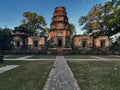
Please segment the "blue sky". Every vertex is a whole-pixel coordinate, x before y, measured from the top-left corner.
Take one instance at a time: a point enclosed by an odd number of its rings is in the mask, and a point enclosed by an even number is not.
[[[82,34],[81,28],[78,23],[78,18],[79,20],[80,16],[86,15],[91,8],[96,4],[101,3],[103,3],[109,0],[0,0],[0,27],[4,27],[7,26],[9,28],[13,29],[15,27],[20,25],[21,23],[21,21],[23,17],[23,12],[27,11],[34,12],[35,12],[40,15],[44,16],[44,18],[45,18],[48,28],[51,22],[51,19],[53,15],[54,9],[57,6],[62,6],[66,7],[66,10],[68,15],[67,15],[69,19],[69,22],[74,24],[76,28],[77,32],[77,34]]]

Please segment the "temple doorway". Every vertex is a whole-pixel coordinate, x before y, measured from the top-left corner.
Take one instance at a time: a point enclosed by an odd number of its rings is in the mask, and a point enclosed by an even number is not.
[[[16,47],[20,47],[20,42],[18,41],[16,41]]]
[[[35,46],[33,47],[38,47],[38,40],[34,40],[33,45]]]
[[[104,48],[105,46],[105,40],[101,40],[100,42],[101,48]]]
[[[87,47],[87,40],[85,39],[86,40],[82,40],[82,46],[83,48]]]
[[[58,47],[62,47],[62,40],[60,40],[62,39],[58,40]]]

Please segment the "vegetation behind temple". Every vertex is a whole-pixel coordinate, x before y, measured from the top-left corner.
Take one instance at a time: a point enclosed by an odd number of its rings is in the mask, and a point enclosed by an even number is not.
[[[86,33],[90,33],[100,35],[105,35],[110,36],[116,34],[118,32],[120,32],[120,0],[110,0],[112,1],[108,1],[103,4],[97,4],[94,6],[93,7],[88,13],[87,15],[83,16],[81,16],[79,20],[79,24],[83,26],[83,28],[82,28],[85,32]]]
[[[11,50],[12,48],[12,30],[8,28],[0,28],[0,50],[3,50],[1,51],[6,50]]]
[[[46,24],[45,20],[43,16],[36,14],[38,13],[30,12],[24,12],[23,15],[24,18],[23,19],[21,22],[22,22],[21,26],[27,28],[28,31],[30,35],[40,34],[44,31],[44,27]]]

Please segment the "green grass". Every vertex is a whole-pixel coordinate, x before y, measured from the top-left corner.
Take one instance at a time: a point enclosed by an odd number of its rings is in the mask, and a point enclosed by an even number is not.
[[[81,89],[82,90],[120,90],[120,61],[68,61],[69,65],[71,68],[75,76],[75,78],[76,78]]]
[[[0,75],[0,90],[42,90],[43,87],[48,76],[49,72],[52,67],[53,61],[7,61],[4,63],[1,64],[4,65],[20,65],[20,66],[12,70],[5,72],[1,74]]]
[[[31,57],[28,58],[31,59],[55,59],[57,57],[53,55],[35,55]]]
[[[66,55],[65,58],[68,59],[95,59],[93,58],[88,55]]]
[[[24,57],[26,55],[4,55],[4,58],[9,59],[15,59],[20,57]]]

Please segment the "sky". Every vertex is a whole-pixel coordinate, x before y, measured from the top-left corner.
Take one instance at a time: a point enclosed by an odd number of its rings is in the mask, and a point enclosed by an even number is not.
[[[58,6],[62,6],[66,8],[67,15],[69,19],[69,23],[73,23],[74,24],[77,31],[77,34],[82,34],[83,32],[80,27],[78,21],[81,16],[83,16],[87,15],[88,11],[90,11],[91,8],[95,5],[99,3],[105,4],[103,3],[109,0],[0,0],[0,27],[4,28],[4,27],[8,26],[6,27],[13,29],[21,24],[21,20],[23,19],[23,13],[27,11],[34,12],[35,12],[39,15],[45,16],[44,17],[45,19],[48,27],[50,27],[51,19],[53,15],[54,9],[54,8]]]

